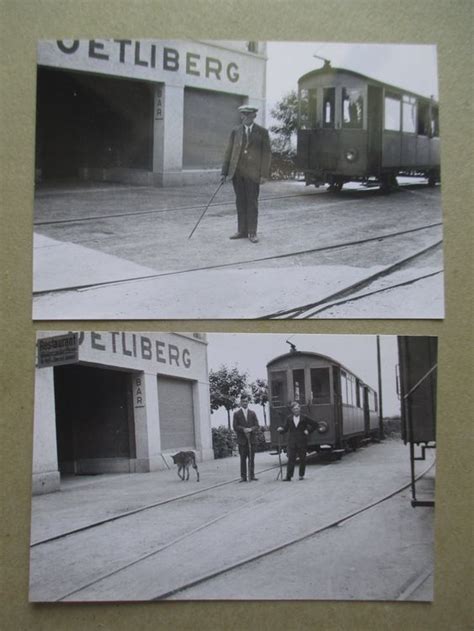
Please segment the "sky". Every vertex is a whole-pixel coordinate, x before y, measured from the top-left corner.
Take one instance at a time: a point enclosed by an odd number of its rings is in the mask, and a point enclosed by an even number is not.
[[[285,340],[289,340],[301,351],[310,351],[326,355],[340,362],[374,389],[378,390],[376,336],[356,335],[274,334],[259,333],[255,334],[245,333],[207,333],[209,369],[216,370],[223,364],[229,367],[235,366],[242,372],[247,372],[249,382],[253,381],[257,378],[267,378],[266,367],[267,362],[276,357],[289,352],[290,347]],[[396,393],[395,368],[398,363],[397,336],[380,336],[383,391],[383,408],[384,416],[392,416],[400,413],[399,401]],[[222,409],[210,415],[212,426],[227,425],[227,412]],[[252,406],[258,416],[260,423],[263,424],[263,414],[260,406]]]
[[[313,42],[267,42],[267,117],[277,101],[292,90],[297,89],[297,79],[307,72],[322,67],[323,61],[312,56],[316,54],[330,60],[332,66],[352,70],[384,82],[398,86],[425,96],[438,98],[438,83],[436,45],[379,44],[344,44]]]

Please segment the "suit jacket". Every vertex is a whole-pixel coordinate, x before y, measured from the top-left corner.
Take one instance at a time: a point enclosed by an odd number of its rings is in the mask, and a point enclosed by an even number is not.
[[[271,151],[269,135],[266,129],[254,123],[247,148],[246,175],[255,182],[259,183],[261,178],[270,178]],[[226,150],[223,164],[221,174],[227,177],[233,177],[237,168],[245,140],[244,125],[240,125],[232,130]]]
[[[247,408],[247,421],[241,408],[238,411],[234,412],[233,419],[233,428],[236,433],[238,444],[242,445],[247,444],[247,435],[243,430],[244,427],[251,427],[258,428],[259,426],[255,412]],[[252,431],[249,435],[251,444],[254,445],[256,442],[256,432]]]
[[[282,425],[283,429],[283,433],[289,432],[288,439],[288,446],[306,447],[308,442],[308,436],[318,427],[318,423],[306,416],[301,414],[298,427],[295,427],[292,414],[286,418],[284,425]],[[306,430],[308,431],[308,435],[303,432]]]

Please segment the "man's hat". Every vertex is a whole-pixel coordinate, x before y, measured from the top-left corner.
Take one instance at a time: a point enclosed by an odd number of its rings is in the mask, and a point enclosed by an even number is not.
[[[243,105],[239,107],[238,108],[239,113],[245,113],[243,114],[250,113],[254,113],[258,112],[258,108],[246,105]]]

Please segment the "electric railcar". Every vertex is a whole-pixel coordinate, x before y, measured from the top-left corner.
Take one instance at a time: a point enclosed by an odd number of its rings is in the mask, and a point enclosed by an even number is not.
[[[419,460],[425,460],[426,450],[436,447],[436,400],[437,378],[437,338],[433,337],[413,336],[398,336],[399,376],[397,380],[397,388],[401,402],[401,431],[404,442],[410,446],[410,453],[412,506],[431,506],[435,503],[430,500],[417,500],[415,478],[415,462]]]
[[[329,452],[339,459],[345,451],[357,448],[361,443],[379,436],[378,396],[376,392],[350,371],[333,359],[317,353],[293,350],[288,353],[275,358],[267,364],[267,368],[270,397],[270,426],[272,447],[285,449],[287,444],[287,435],[280,436],[276,429],[290,413],[290,405],[292,401],[299,401],[303,413],[318,422],[318,429],[311,433],[308,440],[308,452]]]
[[[327,183],[331,190],[340,190],[347,181],[358,181],[370,185],[380,184],[383,191],[388,192],[395,186],[397,175],[427,177],[429,185],[434,186],[440,177],[439,107],[434,100],[352,71],[333,67],[327,61],[323,67],[303,75],[298,82],[299,110],[296,167],[304,173],[307,186],[313,184],[317,186]]]

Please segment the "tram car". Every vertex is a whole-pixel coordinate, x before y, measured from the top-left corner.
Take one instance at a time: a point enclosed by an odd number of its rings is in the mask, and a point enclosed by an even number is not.
[[[298,170],[304,172],[306,185],[313,184],[317,186],[327,183],[330,190],[340,190],[345,182],[356,181],[370,185],[380,185],[384,192],[389,192],[396,184],[397,175],[426,177],[430,186],[434,186],[440,177],[439,106],[434,100],[346,69],[333,68],[327,60],[323,67],[303,75],[298,82],[299,112],[298,120],[296,165]]]
[[[308,437],[308,452],[330,453],[336,458],[341,458],[344,452],[356,449],[363,443],[379,436],[378,396],[376,392],[353,373],[338,362],[326,356],[312,352],[301,352],[292,347],[291,351],[272,360],[267,365],[267,369],[270,398],[270,427],[272,448],[286,450],[287,434],[280,435],[276,430],[290,413],[290,406],[293,401],[299,402],[302,412],[318,423],[318,428]]]
[[[404,443],[410,446],[410,462],[411,474],[412,506],[432,506],[434,501],[417,500],[415,473],[415,462],[419,460],[425,460],[427,449],[432,449],[436,447],[436,402],[437,380],[437,338],[420,336],[398,336],[399,365],[398,370],[397,389],[401,403],[401,432]]]

